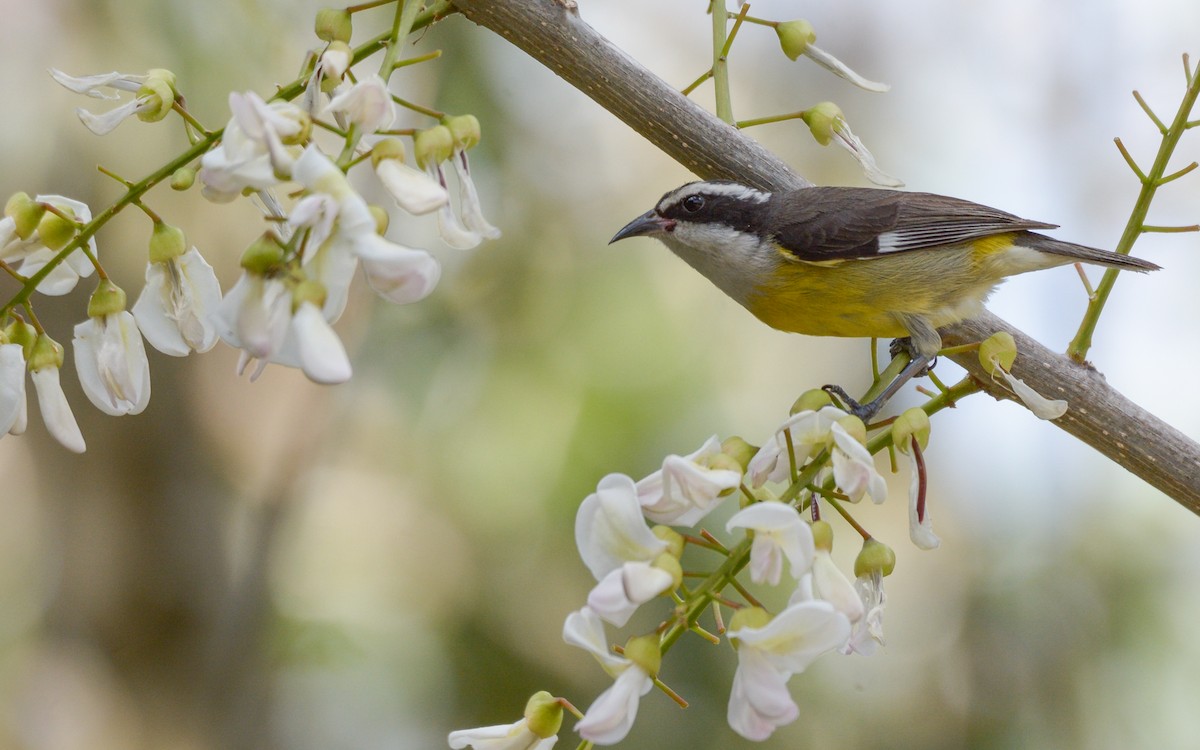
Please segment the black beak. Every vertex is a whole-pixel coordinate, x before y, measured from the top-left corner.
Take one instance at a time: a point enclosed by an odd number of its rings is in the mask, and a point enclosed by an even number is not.
[[[648,235],[664,231],[669,231],[673,226],[675,222],[663,218],[657,214],[656,210],[652,209],[629,223],[614,235],[609,244],[631,237]]]

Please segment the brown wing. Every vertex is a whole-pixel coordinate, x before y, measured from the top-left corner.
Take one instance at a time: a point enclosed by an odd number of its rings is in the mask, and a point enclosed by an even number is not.
[[[775,195],[772,199],[770,226],[777,227],[772,239],[797,261],[818,262],[879,257],[894,253],[957,243],[976,238],[1020,230],[1053,228],[1057,225],[1022,219],[1014,215],[968,201],[932,194],[861,188],[812,187]]]

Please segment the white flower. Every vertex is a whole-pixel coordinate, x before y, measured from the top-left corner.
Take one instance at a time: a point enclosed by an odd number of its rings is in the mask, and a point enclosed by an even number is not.
[[[802,118],[809,127],[814,138],[822,145],[828,145],[831,141],[846,150],[856,159],[866,175],[872,182],[888,187],[898,187],[904,185],[901,181],[881,171],[878,167],[874,156],[851,130],[840,108],[831,102],[823,102],[802,113]]]
[[[603,625],[598,616],[588,608],[584,608],[569,615],[564,623],[563,638],[569,644],[585,649],[597,659],[606,672],[615,678],[613,685],[597,697],[575,728],[584,738],[600,745],[615,744],[626,736],[636,717],[640,697],[648,692],[654,683],[644,668],[631,660],[609,652],[604,635]]]
[[[463,222],[468,230],[484,239],[497,239],[500,235],[500,230],[493,226],[484,218],[479,197],[470,171],[467,150],[459,146],[455,149],[452,161],[459,183],[460,210]]]
[[[820,655],[843,646],[850,634],[850,624],[844,615],[825,602],[807,601],[791,604],[762,627],[739,627],[728,632],[729,639],[738,641],[738,665],[729,702],[727,717],[731,727],[742,736],[754,740],[764,740],[779,726],[795,720],[799,712],[786,687],[787,680],[794,674],[802,672]]]
[[[136,97],[104,114],[96,114],[81,108],[75,111],[84,125],[97,135],[106,135],[132,115],[148,121],[161,120],[170,110],[175,100],[174,76],[167,71],[155,70],[148,75],[134,75],[115,72],[81,77],[73,77],[53,68],[48,71],[54,79],[69,90],[95,98],[114,100],[120,97],[115,93],[108,93],[103,90],[134,92]]]
[[[192,351],[205,352],[211,349],[219,338],[216,326],[212,319],[221,300],[220,286],[213,269],[193,246],[188,252],[164,262],[152,262],[147,265],[145,287],[131,310],[146,340],[158,351],[173,356],[186,356]]]
[[[998,364],[993,370],[993,376],[998,375],[1015,395],[1019,398],[1034,415],[1043,420],[1054,420],[1064,415],[1069,407],[1067,401],[1060,399],[1048,399],[1038,393],[1024,382],[1007,371]]]
[[[787,504],[778,502],[759,502],[746,507],[730,518],[726,525],[726,530],[731,532],[734,528],[748,528],[754,532],[750,561],[750,574],[753,582],[777,585],[781,577],[784,559],[788,561],[792,578],[799,578],[811,567],[814,553],[813,534],[808,524],[804,522],[795,508]]]
[[[437,184],[446,190],[447,182],[442,166],[442,161],[451,161],[459,182],[460,214],[456,214],[449,202],[442,206],[438,214],[439,233],[446,244],[459,249],[475,248],[483,239],[494,239],[501,233],[483,217],[478,195],[470,171],[467,149],[479,140],[478,120],[468,114],[450,119],[450,126],[440,125],[417,133],[415,143],[418,161]]]
[[[448,742],[452,749],[457,750],[470,746],[476,750],[550,750],[557,741],[557,733],[561,726],[563,707],[561,700],[544,691],[539,691],[528,700],[522,719],[512,724],[491,726],[450,732]]]
[[[31,378],[38,398],[39,408],[48,431],[66,448],[76,453],[83,453],[86,449],[85,442],[61,387],[59,374],[62,361],[62,347],[44,336],[40,336],[31,355]]]
[[[929,506],[925,501],[925,488],[917,458],[913,457],[913,465],[910,471],[910,480],[908,514],[910,539],[918,548],[928,550],[937,548],[940,544],[940,540],[932,528]],[[897,446],[901,454],[908,455],[910,450],[905,450],[903,446]]]
[[[361,133],[370,134],[390,126],[394,119],[394,106],[386,82],[377,74],[362,78],[348,89],[336,95],[326,107],[326,111],[340,115],[339,121],[348,121],[358,126]]]
[[[73,343],[76,367],[83,390],[93,404],[107,414],[115,416],[141,413],[148,403],[151,389],[149,367],[141,335],[134,317],[126,310],[90,318],[75,326]]]
[[[689,526],[696,524],[723,499],[722,495],[739,486],[742,476],[737,470],[708,468],[707,462],[721,453],[721,443],[713,435],[698,450],[687,456],[670,455],[665,458],[661,469],[639,481],[636,486],[643,514],[655,523]]]
[[[854,588],[863,604],[864,616],[854,623],[850,638],[843,649],[844,653],[856,653],[866,656],[873,655],[884,642],[882,628],[883,611],[886,604],[886,596],[883,589],[882,573],[877,570],[855,579]]]
[[[42,239],[39,231],[34,232],[27,240],[21,240],[12,235],[7,243],[0,243],[0,259],[12,263],[20,259],[19,273],[30,278],[40,271],[57,256],[61,245],[56,245],[59,249],[48,248]],[[57,265],[38,283],[37,291],[50,296],[64,295],[73,290],[80,278],[86,278],[94,272],[95,268],[82,249],[76,249]],[[57,195],[39,195],[33,200],[53,206],[79,223],[86,224],[93,218],[90,209],[85,203]],[[90,236],[86,244],[93,255],[97,253],[95,238]]]
[[[304,138],[310,126],[309,116],[296,105],[281,101],[265,102],[253,91],[242,94],[234,92],[229,95],[229,103],[233,116],[224,129],[220,145],[202,155],[199,173],[203,195],[213,201],[227,202],[239,197],[244,189],[264,190],[291,176],[295,156],[286,144],[296,143]]]
[[[425,172],[408,165],[404,158],[403,144],[396,139],[395,145],[389,147],[397,155],[376,158],[374,168],[379,179],[401,208],[409,213],[416,215],[427,214],[449,204],[449,195],[445,188]]]
[[[829,603],[838,611],[845,615],[849,622],[856,623],[864,616],[864,609],[862,600],[854,586],[835,564],[829,550],[818,547],[815,552],[809,580],[797,588],[792,600],[797,601],[804,597],[810,596],[817,600],[822,600]]]
[[[881,503],[886,499],[887,491],[886,482],[874,467],[874,458],[866,448],[839,424],[835,424],[830,427],[835,446],[832,455],[833,473],[837,486],[853,502],[860,501],[864,494],[868,494],[876,504]]]
[[[801,467],[809,457],[828,446],[831,441],[830,431],[833,424],[848,415],[845,411],[832,406],[827,406],[817,411],[801,411],[788,418],[750,461],[747,470],[747,477],[752,488],[762,487],[766,482],[782,482],[790,479],[791,463],[788,448],[788,435],[790,437],[797,468]]]
[[[25,378],[26,364],[22,345],[13,343],[0,343],[0,434],[9,433],[15,429],[17,434],[23,431],[26,406]]]
[[[220,337],[232,346],[243,350],[238,367],[239,373],[245,371],[251,360],[259,360],[259,364],[250,377],[256,379],[269,360],[281,350],[287,337],[291,316],[291,296],[284,283],[280,280],[245,271],[222,300],[214,317]]]
[[[397,304],[405,304],[421,300],[433,291],[440,278],[441,267],[430,254],[420,249],[409,248],[389,241],[372,232],[357,238],[353,245],[353,252],[360,259],[369,286],[384,299]]]
[[[325,319],[320,308],[308,301],[301,303],[292,316],[289,331],[290,338],[295,341],[300,367],[309,379],[321,384],[333,384],[345,382],[350,379],[352,373],[351,366],[341,341]],[[288,349],[286,345],[279,358],[284,361]]]
[[[604,620],[618,627],[624,626],[638,606],[675,587],[672,574],[647,562],[634,561],[624,563],[604,576],[588,594],[587,606]]]
[[[578,511],[575,526],[575,538],[582,560],[598,581],[627,562],[635,561],[652,562],[668,547],[667,542],[655,536],[646,523],[642,515],[635,486],[631,478],[620,474],[609,474],[600,481],[596,492],[584,499]]]

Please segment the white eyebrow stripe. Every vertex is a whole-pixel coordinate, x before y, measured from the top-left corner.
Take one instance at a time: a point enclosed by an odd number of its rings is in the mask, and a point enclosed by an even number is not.
[[[695,182],[681,187],[661,201],[662,207],[676,204],[683,199],[689,196],[698,194],[705,195],[717,195],[728,196],[738,199],[750,200],[759,203],[765,203],[771,199],[771,193],[764,192],[751,187],[736,183],[714,182]]]

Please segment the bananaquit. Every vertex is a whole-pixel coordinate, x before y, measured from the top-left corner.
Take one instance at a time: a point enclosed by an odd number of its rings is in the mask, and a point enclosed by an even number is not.
[[[938,328],[980,315],[989,293],[1008,276],[1078,262],[1136,271],[1156,270],[1159,266],[1141,259],[1061,241],[1030,231],[1058,226],[1030,220],[964,200],[939,195],[864,188],[810,187],[771,193],[729,181],[697,181],[666,193],[654,208],[625,225],[609,243],[638,235],[659,238],[668,248],[766,324],[783,331],[822,336],[907,338],[912,361],[878,398],[861,406],[837,387],[828,386],[857,415],[868,421],[905,382],[928,367],[942,346]]]

